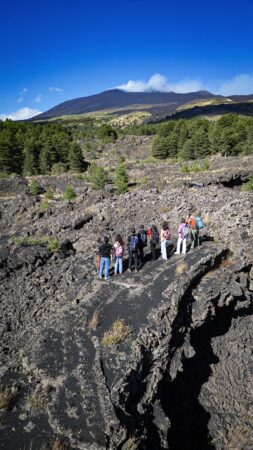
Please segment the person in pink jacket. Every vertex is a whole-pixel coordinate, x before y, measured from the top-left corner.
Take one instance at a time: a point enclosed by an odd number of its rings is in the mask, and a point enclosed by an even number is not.
[[[182,218],[180,222],[180,224],[178,228],[178,234],[177,249],[175,253],[176,254],[180,254],[181,252],[181,244],[182,246],[182,253],[185,254],[186,254],[187,246],[187,240],[189,237],[189,226],[184,218]]]

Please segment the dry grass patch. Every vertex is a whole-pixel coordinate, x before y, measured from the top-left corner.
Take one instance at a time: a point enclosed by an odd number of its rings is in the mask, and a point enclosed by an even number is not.
[[[137,450],[140,440],[133,436],[130,436],[130,437],[125,443],[122,448],[122,450]]]
[[[1,388],[0,391],[0,410],[3,410],[8,411],[11,407],[13,401],[16,396],[17,392],[17,390],[13,388],[9,387],[5,387],[7,388]]]
[[[51,449],[49,450],[67,450],[69,449],[68,445],[63,442],[62,439],[58,438],[55,438],[55,439],[51,441]]]
[[[113,324],[110,330],[104,333],[104,335],[101,341],[101,345],[104,347],[113,346],[118,344],[126,339],[131,333],[131,329],[129,325],[122,319],[117,319]]]
[[[234,264],[235,263],[235,259],[231,256],[227,256],[229,257],[222,259],[222,261],[220,266],[223,270],[224,269]]]
[[[90,320],[89,321],[88,326],[89,332],[94,331],[96,331],[97,327],[99,326],[101,322],[100,311],[99,309],[96,309],[93,314]]]
[[[176,267],[176,275],[179,276],[183,273],[184,273],[189,269],[188,264],[183,261],[179,263],[178,263]]]

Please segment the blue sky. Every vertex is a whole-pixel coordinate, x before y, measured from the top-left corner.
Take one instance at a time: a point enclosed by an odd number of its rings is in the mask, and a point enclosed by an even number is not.
[[[93,94],[117,86],[130,90],[144,90],[152,88],[164,90],[186,91],[204,89],[226,95],[240,93],[253,93],[253,36],[252,32],[253,10],[253,2],[242,0],[179,0],[175,1],[165,0],[106,0],[61,0],[46,0],[42,2],[13,0],[1,4],[0,32],[1,44],[0,93],[0,117],[25,118],[39,111],[44,111],[65,100]]]

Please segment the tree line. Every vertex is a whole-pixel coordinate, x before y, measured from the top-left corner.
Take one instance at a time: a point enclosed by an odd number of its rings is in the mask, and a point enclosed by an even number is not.
[[[205,157],[211,154],[221,153],[224,156],[231,156],[241,154],[248,154],[253,153],[253,118],[249,117],[244,117],[232,114],[222,116],[218,121],[210,121],[205,118],[188,120],[170,121],[158,125],[156,130],[157,134],[153,142],[152,149],[152,156],[162,159],[169,157],[185,160],[192,160]]]
[[[80,146],[75,141],[74,143],[70,132],[59,124],[47,124],[43,125],[24,122],[14,122],[8,120],[4,122],[0,122],[0,173],[8,175],[13,173],[28,176],[41,174],[62,173],[68,170],[79,171],[83,170],[85,164]]]

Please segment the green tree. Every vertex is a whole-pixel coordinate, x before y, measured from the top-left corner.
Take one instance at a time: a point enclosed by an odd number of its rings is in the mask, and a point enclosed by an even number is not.
[[[170,157],[175,157],[177,156],[178,140],[178,136],[176,132],[172,132],[167,138],[167,156]]]
[[[164,137],[160,137],[158,134],[154,139],[152,145],[152,156],[153,156],[160,159],[165,159],[168,155],[168,138]]]
[[[207,132],[204,128],[199,128],[196,132],[192,138],[193,143],[195,151],[195,157],[200,158],[205,157],[210,154],[210,145]]]
[[[23,150],[24,161],[23,164],[23,174],[29,176],[33,175],[37,175],[39,172],[39,156],[41,148],[41,146],[39,142],[36,138],[35,136],[30,136],[25,142]]]
[[[193,139],[188,139],[184,144],[182,148],[178,153],[178,157],[183,160],[191,160],[195,159],[194,146],[192,140]]]
[[[127,192],[128,192],[128,185],[129,179],[126,166],[125,163],[122,162],[117,165],[115,172],[115,183],[117,194],[123,194]]]
[[[75,171],[80,172],[83,170],[84,166],[84,160],[81,148],[77,143],[71,143],[69,147],[68,159],[69,167],[71,170]]]
[[[98,139],[106,143],[113,142],[114,142],[117,140],[118,136],[116,130],[111,127],[112,126],[108,124],[104,124],[100,126],[98,130]]]
[[[91,184],[91,188],[95,190],[104,189],[107,178],[106,173],[103,167],[96,165],[98,164],[92,163],[89,167],[87,177],[89,182],[90,180]]]

